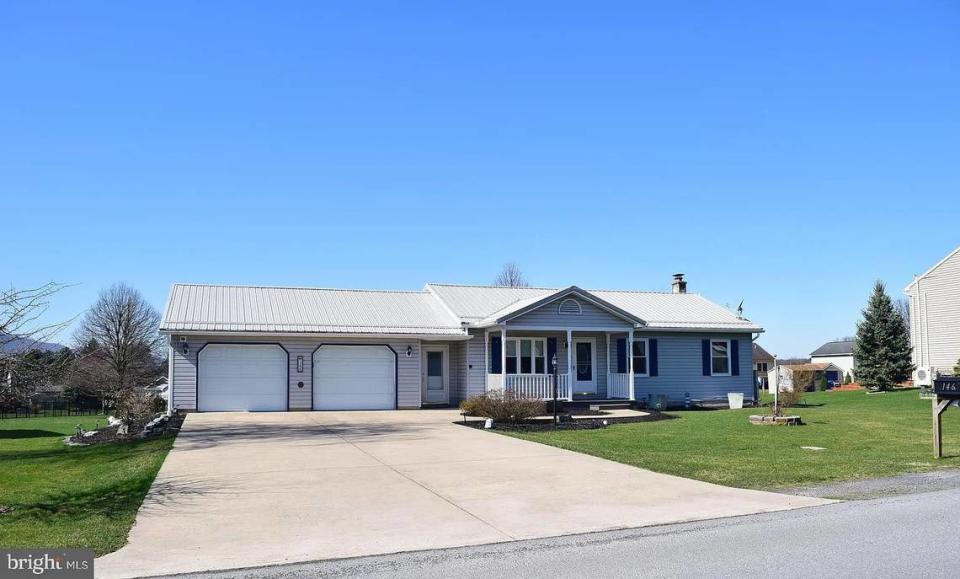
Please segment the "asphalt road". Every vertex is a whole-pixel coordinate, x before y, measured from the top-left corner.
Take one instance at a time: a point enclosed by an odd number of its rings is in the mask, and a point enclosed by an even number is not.
[[[960,488],[925,493],[835,504],[792,511],[683,524],[472,547],[214,573],[187,576],[206,579],[229,577],[271,578],[330,577],[450,578],[543,577],[712,577],[777,576],[804,577],[960,577]]]

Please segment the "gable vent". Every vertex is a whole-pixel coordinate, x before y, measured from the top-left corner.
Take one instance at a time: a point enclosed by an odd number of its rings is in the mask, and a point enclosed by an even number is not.
[[[573,299],[568,298],[562,301],[559,306],[559,314],[575,315],[579,315],[582,313],[581,306],[579,302]]]

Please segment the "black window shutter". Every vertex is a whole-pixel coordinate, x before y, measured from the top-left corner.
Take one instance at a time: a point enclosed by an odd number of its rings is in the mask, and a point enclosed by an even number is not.
[[[490,362],[491,374],[502,374],[502,344],[501,337],[497,336],[491,336],[490,341],[490,354],[491,358]]]
[[[711,376],[711,352],[710,350],[711,346],[709,338],[702,340],[702,370],[703,376]]]
[[[547,367],[547,372],[552,374],[554,369],[552,365],[553,363],[553,359],[557,352],[557,337],[548,337],[546,341],[546,346],[547,350],[546,353],[547,357],[546,361]]]
[[[654,338],[648,339],[648,356],[649,376],[653,377],[658,375],[658,340]]]
[[[617,373],[627,373],[627,357],[626,359],[627,352],[626,339],[620,337],[617,341]]]
[[[740,376],[739,357],[739,340],[731,340],[730,343],[731,371],[732,376]]]

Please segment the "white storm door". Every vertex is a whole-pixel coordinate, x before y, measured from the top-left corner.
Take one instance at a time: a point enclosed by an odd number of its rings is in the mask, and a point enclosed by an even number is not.
[[[422,367],[423,371],[423,383],[422,387],[423,403],[428,404],[448,404],[450,399],[449,390],[449,377],[448,348],[444,346],[424,346],[423,351]]]
[[[594,338],[575,338],[573,341],[574,355],[574,378],[575,382],[574,387],[574,393],[580,393],[595,394],[597,390],[596,382],[596,350]]]

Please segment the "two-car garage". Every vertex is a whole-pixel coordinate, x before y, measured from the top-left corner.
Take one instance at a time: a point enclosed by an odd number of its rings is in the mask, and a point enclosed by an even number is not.
[[[201,347],[197,359],[197,407],[199,411],[284,411],[289,409],[290,355],[286,349],[278,344],[211,344]],[[368,410],[396,408],[396,355],[392,349],[383,345],[320,345],[312,352],[312,408],[316,410]]]

